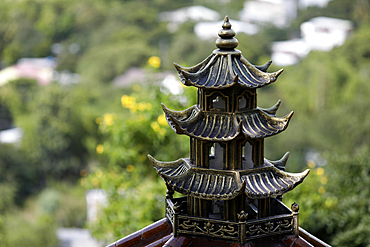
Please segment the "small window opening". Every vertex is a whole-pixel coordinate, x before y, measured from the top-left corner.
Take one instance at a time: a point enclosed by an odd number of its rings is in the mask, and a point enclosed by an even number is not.
[[[212,100],[212,103],[210,108],[213,109],[226,109],[226,103],[224,99],[220,96],[218,96]]]
[[[224,202],[222,201],[213,201],[212,204],[212,213],[214,218],[221,218],[222,220],[223,216],[223,212]]]
[[[254,165],[252,159],[252,145],[248,142],[246,142],[244,148],[242,148],[242,166],[243,170],[245,170],[253,168]]]
[[[253,93],[245,91],[242,95],[239,96],[238,101],[238,109],[239,111],[244,110],[249,110],[254,108],[255,107],[254,105],[255,95]]]
[[[210,152],[211,156],[210,157],[210,168],[213,169],[217,169],[222,170],[223,168],[223,149],[218,143],[214,143],[213,146],[210,147]]]
[[[246,104],[247,102],[244,96],[242,97],[241,97],[239,101],[239,105],[238,110],[241,110],[246,108]]]

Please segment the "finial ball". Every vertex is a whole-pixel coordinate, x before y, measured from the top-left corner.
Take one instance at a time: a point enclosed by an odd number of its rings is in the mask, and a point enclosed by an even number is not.
[[[299,205],[295,202],[294,202],[291,207],[293,211],[294,212],[298,212],[299,210]]]

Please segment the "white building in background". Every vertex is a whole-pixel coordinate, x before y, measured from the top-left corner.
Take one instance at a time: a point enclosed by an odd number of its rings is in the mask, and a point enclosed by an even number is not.
[[[223,19],[222,21],[210,22],[201,22],[197,23],[194,27],[194,32],[199,39],[208,40],[213,40],[217,38],[218,38],[218,32],[223,23]],[[244,33],[249,35],[253,35],[259,32],[259,28],[257,25],[246,22],[239,21],[235,20],[229,20],[232,25],[232,29],[237,33]]]
[[[307,9],[305,8],[310,7],[314,6],[322,8],[326,7],[331,0],[299,0],[298,5],[300,9]]]
[[[279,66],[287,66],[292,65],[297,63],[303,58],[307,56],[310,51],[309,47],[308,46],[304,40],[300,39],[293,39],[295,40],[281,41],[277,42],[273,42],[272,47],[272,54],[271,58],[274,63],[275,64]]]
[[[297,6],[295,0],[251,0],[245,2],[243,8],[239,14],[241,21],[254,23],[262,25],[268,24],[272,24],[280,28],[288,26],[290,21],[296,18],[297,14]]]
[[[45,58],[23,58],[19,59],[15,65],[6,68],[0,71],[0,86],[4,85],[9,81],[18,79],[23,78],[28,78],[37,80],[40,85],[47,85],[52,81],[53,77],[53,72],[56,66],[55,58],[47,57]]]
[[[53,81],[56,81],[63,85],[79,83],[80,79],[80,76],[67,70],[60,72],[56,71],[57,64],[54,57],[46,57],[44,58],[20,58],[15,65],[10,66],[0,71],[0,87],[4,85],[10,81],[19,79],[23,78],[34,79],[38,82],[39,85],[47,85]]]
[[[302,23],[300,28],[302,39],[298,39],[285,41],[273,42],[272,47],[272,59],[276,65],[283,66],[287,66],[295,64],[308,55],[309,52],[313,50],[324,51],[329,51],[336,47],[343,45],[346,40],[353,30],[353,25],[351,21],[325,17],[316,17],[307,22]]]
[[[192,21],[196,22],[203,21],[217,21],[221,19],[220,15],[217,11],[207,8],[203,6],[189,6],[191,7],[186,7],[178,9],[173,11],[163,12],[159,14],[159,20],[165,22],[169,22],[167,27],[170,32],[175,32],[179,26],[179,25],[188,21]]]
[[[324,17],[316,17],[307,22],[301,23],[301,35],[303,39],[307,44],[311,50],[329,51],[335,47],[343,45],[348,36],[353,30],[353,25],[351,21],[347,20],[343,20],[334,18]]]

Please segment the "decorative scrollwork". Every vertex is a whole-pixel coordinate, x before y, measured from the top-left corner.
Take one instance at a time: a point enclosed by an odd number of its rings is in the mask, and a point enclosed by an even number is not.
[[[270,235],[279,234],[283,232],[284,231],[292,231],[292,228],[293,224],[292,219],[290,220],[286,219],[282,221],[270,221],[262,223],[256,224],[254,224],[248,227],[246,231],[246,237],[251,236],[256,237],[254,236]]]
[[[238,227],[236,226],[232,226],[229,224],[223,225],[208,221],[202,222],[196,222],[189,219],[190,220],[185,220],[180,224],[179,225],[179,230],[185,230],[194,234],[200,234],[213,237],[224,237],[226,236],[233,237],[237,238],[239,234],[238,231]]]
[[[224,220],[190,216],[183,213],[180,209],[177,213],[174,209],[175,206],[173,200],[166,199],[166,217],[172,223],[174,234],[177,236],[198,236],[216,239],[220,239],[236,241],[240,243],[253,239],[263,238],[263,237],[289,233],[294,233],[295,222],[292,214],[288,214],[276,216],[272,216],[268,218],[247,221],[244,217],[248,217],[246,213],[242,212],[238,215],[240,216],[239,222],[228,221]],[[176,200],[177,204],[182,205],[184,201]]]

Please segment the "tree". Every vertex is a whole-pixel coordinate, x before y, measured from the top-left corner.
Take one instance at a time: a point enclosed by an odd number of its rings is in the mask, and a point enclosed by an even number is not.
[[[100,165],[92,168],[92,173],[81,180],[81,184],[90,189],[95,188],[104,189],[109,199],[109,205],[104,210],[97,221],[90,226],[96,237],[109,241],[113,241],[131,233],[163,217],[164,213],[163,203],[166,187],[156,175],[147,158],[148,153],[162,160],[172,160],[182,155],[188,156],[189,141],[187,137],[175,135],[167,123],[160,105],[161,101],[172,108],[180,109],[195,102],[195,92],[191,89],[191,93],[186,92],[182,95],[167,94],[161,91],[158,84],[142,86],[135,84],[132,93],[121,97],[122,110],[118,112],[109,112],[96,120],[100,124],[99,128],[105,137],[105,141],[96,147],[96,152],[103,157]],[[179,97],[186,99],[186,103],[179,103]]]

